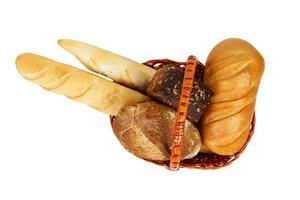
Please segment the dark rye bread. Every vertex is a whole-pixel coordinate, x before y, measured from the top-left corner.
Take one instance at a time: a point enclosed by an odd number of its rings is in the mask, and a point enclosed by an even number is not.
[[[155,99],[168,105],[177,110],[181,92],[182,85],[184,74],[184,68],[183,68],[176,64],[166,64],[157,71],[154,77],[150,83],[147,88],[147,94]],[[204,65],[200,64],[199,65],[196,70],[194,83],[191,94],[187,116],[187,118],[194,122],[198,122],[203,114],[207,109],[210,103],[210,100],[213,93],[201,80],[201,75],[200,70],[203,70]]]

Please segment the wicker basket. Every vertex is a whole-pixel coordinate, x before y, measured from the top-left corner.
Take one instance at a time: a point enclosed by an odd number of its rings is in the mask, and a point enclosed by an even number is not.
[[[254,113],[253,117],[248,138],[245,144],[241,149],[240,151],[233,155],[227,156],[218,155],[213,153],[205,153],[199,152],[196,156],[191,159],[187,159],[181,160],[180,164],[180,168],[184,168],[205,169],[216,169],[224,167],[229,165],[239,157],[245,149],[249,142],[254,132],[255,124],[255,115]],[[154,69],[158,69],[161,67],[166,64],[176,64],[182,67],[186,67],[186,62],[179,62],[168,59],[162,59],[158,60],[150,60],[142,64],[144,64]],[[170,169],[169,165],[170,161],[154,161],[146,160],[146,161],[162,166],[167,167],[165,168]],[[202,69],[200,70],[202,81],[204,77],[204,67],[200,62],[197,67],[199,67]],[[201,134],[200,125],[201,124],[197,124],[198,129]],[[114,118],[113,116],[110,116],[111,123],[113,122]]]

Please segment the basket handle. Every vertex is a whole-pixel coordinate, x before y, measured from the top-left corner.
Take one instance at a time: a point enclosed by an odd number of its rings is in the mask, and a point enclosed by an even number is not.
[[[186,117],[188,109],[190,98],[191,93],[193,85],[196,68],[198,61],[196,57],[192,55],[188,57],[186,64],[183,81],[178,108],[176,115],[176,118],[174,132],[174,137],[173,141],[169,167],[170,170],[178,170],[180,166],[181,156],[182,140],[184,132],[185,126]]]

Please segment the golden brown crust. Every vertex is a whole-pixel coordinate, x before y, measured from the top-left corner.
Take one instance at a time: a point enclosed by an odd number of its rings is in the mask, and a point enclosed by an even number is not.
[[[130,152],[139,157],[150,160],[169,160],[170,158],[171,147],[173,142],[173,134],[175,123],[176,111],[167,106],[153,102],[146,102],[131,106],[126,107],[120,111],[113,121],[112,126],[115,134],[123,146]],[[197,129],[190,121],[186,121],[185,128],[185,133],[183,137],[182,155],[182,159],[194,157],[199,151],[201,146],[201,141],[199,133]]]
[[[136,62],[127,58],[118,55],[108,51],[89,44],[74,40],[64,39],[58,40],[58,44],[66,50],[74,55],[83,64],[89,69],[95,72],[103,75],[108,77],[121,84],[140,91],[145,91],[149,83],[157,71],[145,65]]]
[[[212,103],[204,117],[202,127],[203,142],[209,149],[215,153],[223,155],[232,155],[241,149],[245,142],[249,133],[250,126],[254,111],[256,96],[261,77],[264,70],[264,62],[263,58],[253,46],[244,40],[232,38],[223,41],[214,47],[207,59],[205,77],[205,82],[215,94],[212,98]]]
[[[17,56],[16,62],[17,68],[23,77],[33,82],[38,84],[47,90],[64,95],[74,100],[88,105],[102,112],[116,116],[120,109],[126,106],[151,100],[150,98],[138,92],[113,82],[71,66],[54,61],[44,57],[28,53]]]

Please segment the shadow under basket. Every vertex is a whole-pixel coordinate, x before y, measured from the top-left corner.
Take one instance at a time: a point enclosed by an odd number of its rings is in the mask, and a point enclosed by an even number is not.
[[[229,165],[238,158],[239,158],[242,153],[245,149],[250,141],[252,136],[254,132],[256,118],[255,120],[255,113],[254,113],[252,121],[250,127],[249,135],[247,140],[244,145],[236,154],[227,156],[224,156],[212,153],[205,153],[199,152],[196,156],[191,159],[187,159],[181,160],[180,164],[180,168],[204,169],[218,169]],[[159,69],[161,67],[166,64],[176,64],[179,66],[184,67],[186,66],[186,62],[179,62],[168,59],[162,59],[160,60],[150,60],[144,63],[143,64],[155,69]],[[154,161],[143,159],[146,161],[162,166],[167,167],[165,168],[170,169],[169,166],[170,161]],[[200,70],[202,81],[204,77],[204,70],[205,70],[203,65],[199,63],[197,67],[199,67],[202,69]],[[110,117],[111,124],[113,122],[114,118],[115,117],[111,116]],[[197,124],[198,129],[199,133],[201,133],[200,126]]]

